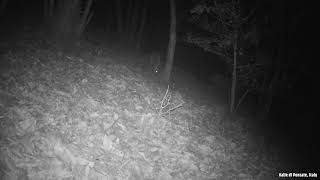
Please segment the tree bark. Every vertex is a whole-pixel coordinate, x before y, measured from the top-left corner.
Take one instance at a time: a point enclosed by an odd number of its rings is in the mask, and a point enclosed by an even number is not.
[[[49,0],[49,12],[48,12],[50,17],[52,17],[54,12],[54,10],[55,0]]]
[[[137,32],[137,28],[139,23],[138,16],[139,18],[139,3],[138,1],[134,1],[133,9],[133,13],[131,19],[130,28],[127,30],[129,30],[128,37],[129,41],[134,44],[134,43],[136,39]]]
[[[237,57],[238,41],[238,34],[237,29],[234,33],[234,42],[233,57],[234,57],[233,61],[233,65],[232,80],[232,84],[230,93],[230,113],[231,115],[234,111],[235,102],[236,92],[236,88],[237,72],[236,73],[237,65]]]
[[[129,36],[131,21],[132,20],[131,17],[133,13],[133,4],[134,4],[133,0],[129,0],[127,9],[125,10],[127,10],[126,15],[125,23],[126,33],[125,31],[127,37],[128,36]]]
[[[141,47],[143,37],[143,33],[146,19],[147,1],[148,0],[143,0],[143,6],[141,22],[140,21],[139,29],[137,33],[137,41],[136,48],[139,50]]]
[[[120,35],[123,31],[123,22],[122,13],[121,0],[116,0],[116,5],[117,21],[117,28],[118,28],[117,30]]]
[[[170,32],[169,40],[167,57],[165,66],[163,74],[163,79],[166,84],[169,84],[170,80],[170,77],[172,69],[174,58],[175,49],[176,39],[176,8],[175,1],[173,0],[169,0],[170,2],[170,18],[171,16]]]
[[[80,25],[76,31],[76,36],[79,38],[82,34],[90,21],[93,15],[93,12],[89,10],[91,10],[91,5],[92,7],[93,0],[88,0],[83,14],[82,17],[80,17]],[[78,15],[80,16],[80,14]]]

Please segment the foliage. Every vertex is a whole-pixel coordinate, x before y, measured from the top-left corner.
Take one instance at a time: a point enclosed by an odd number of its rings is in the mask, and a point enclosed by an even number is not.
[[[196,45],[204,50],[220,56],[229,64],[233,66],[232,78],[230,111],[233,112],[236,87],[236,82],[241,83],[241,85],[248,92],[259,89],[265,81],[263,72],[261,74],[259,65],[250,63],[250,55],[248,54],[250,47],[258,45],[256,26],[248,23],[248,19],[253,14],[254,10],[246,13],[245,17],[241,11],[240,2],[239,0],[204,0],[194,6],[190,11],[191,17],[187,20],[201,29],[200,33],[189,32],[185,37],[185,41]],[[240,66],[237,64],[243,64]],[[227,75],[230,72],[226,72]]]
[[[227,62],[231,63],[232,61],[231,56],[232,58],[233,33],[235,29],[239,29],[240,21],[240,14],[238,4],[238,2],[234,0],[225,1],[211,0],[205,0],[196,5],[194,8],[190,10],[191,16],[188,21],[194,24],[201,29],[205,31],[205,33],[196,34],[192,33],[188,33],[185,40],[190,43],[192,43],[204,49],[204,50],[224,57]]]

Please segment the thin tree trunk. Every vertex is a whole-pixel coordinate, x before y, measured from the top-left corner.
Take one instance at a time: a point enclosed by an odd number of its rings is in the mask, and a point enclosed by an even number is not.
[[[49,0],[49,8],[48,6],[49,10],[48,8],[49,12],[48,10],[49,15],[48,13],[49,17],[52,17],[53,16],[54,8],[55,0]]]
[[[128,36],[130,41],[131,41],[133,44],[136,39],[137,31],[137,27],[139,23],[138,24],[139,10],[139,3],[138,1],[134,1],[133,14],[131,20],[129,31],[129,32]]]
[[[267,89],[265,100],[266,100],[265,104],[264,111],[262,114],[262,118],[267,119],[270,117],[270,114],[273,109],[272,108],[275,98],[275,97],[279,92],[281,84],[280,76],[283,71],[283,66],[283,62],[286,58],[286,54],[285,44],[287,36],[286,35],[286,28],[285,24],[286,16],[285,6],[282,1],[279,6],[275,9],[275,16],[280,17],[275,22],[275,27],[278,27],[274,29],[275,34],[277,34],[277,40],[278,40],[276,48],[277,50],[276,57],[273,57],[274,61],[274,72],[272,76],[272,78],[269,85]]]
[[[51,0],[44,0],[43,3],[43,9],[44,17],[47,19],[49,16],[49,1]]]
[[[136,46],[138,50],[141,48],[142,41],[143,37],[143,33],[145,25],[146,17],[147,4],[147,0],[143,0],[143,7],[142,7],[143,9],[142,16],[139,28],[137,35],[137,46]]]
[[[237,50],[238,46],[237,42],[238,44],[237,38],[238,40],[238,33],[236,30],[234,33],[234,44],[233,55],[234,57],[233,62],[234,60],[233,64],[232,81],[231,91],[229,92],[231,92],[230,97],[231,97],[230,102],[230,113],[231,115],[234,111],[235,102],[236,88],[237,72],[236,73],[237,61]]]
[[[44,7],[43,6],[44,10],[44,17],[47,19],[52,17],[53,16],[54,4],[54,0],[44,0],[44,5],[43,3]]]
[[[132,20],[131,17],[133,13],[133,0],[129,0],[129,3],[127,9],[125,22],[126,36],[129,36],[131,21]]]
[[[117,17],[116,15],[117,19],[117,26],[118,30],[117,28],[119,34],[121,34],[123,31],[123,23],[122,25],[123,21],[122,14],[121,0],[116,0],[116,9]]]
[[[171,73],[174,59],[175,48],[176,40],[176,12],[175,1],[173,0],[169,0],[170,2],[170,12],[171,16],[170,33],[170,37],[168,46],[168,50],[166,62],[163,74],[163,79],[166,84],[169,84],[170,78]]]
[[[84,31],[86,27],[90,21],[93,15],[93,12],[90,13],[90,11],[92,4],[93,0],[88,0],[86,5],[85,10],[82,16],[80,22],[81,20],[79,28],[75,31],[77,31],[76,36],[79,38],[81,36]]]
[[[113,20],[115,19],[114,16],[115,12],[113,7],[114,7],[112,3],[115,3],[111,1],[111,2],[108,3],[108,6],[106,10],[106,22],[105,29],[107,33],[107,34],[111,34],[113,33],[115,29],[114,28],[115,21]]]

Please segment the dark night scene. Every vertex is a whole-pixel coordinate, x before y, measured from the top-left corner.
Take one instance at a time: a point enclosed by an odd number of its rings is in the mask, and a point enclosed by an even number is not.
[[[319,179],[320,114],[318,109],[319,75],[315,58],[318,45],[316,39],[316,3],[311,1],[282,0],[45,0],[0,0],[0,180],[178,180],[226,180]]]

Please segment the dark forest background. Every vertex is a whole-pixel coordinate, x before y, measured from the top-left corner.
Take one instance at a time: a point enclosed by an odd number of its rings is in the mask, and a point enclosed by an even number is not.
[[[318,143],[318,124],[319,118],[318,101],[319,97],[318,78],[318,69],[316,57],[317,37],[314,4],[308,1],[242,0],[240,8],[247,14],[253,11],[243,28],[246,34],[254,34],[244,42],[241,46],[247,49],[245,56],[239,57],[243,65],[262,64],[268,64],[266,78],[270,86],[272,80],[272,91],[266,88],[260,91],[251,91],[243,102],[239,109],[238,114],[244,116],[258,124],[262,124],[263,128],[273,139],[277,139],[283,147],[297,148],[306,157],[313,158],[318,149],[314,148]],[[60,24],[65,17],[59,17],[44,11],[44,1],[40,0],[29,1],[25,0],[12,0],[8,1],[2,0],[0,16],[0,35],[7,34],[0,39],[16,38],[15,32],[33,25],[46,32],[48,38],[58,39],[64,47],[72,46],[74,41],[84,39],[92,42],[143,53],[156,51],[165,56],[167,49],[170,22],[169,1],[157,1],[139,0],[135,1],[123,0],[119,1],[115,0],[109,1],[93,0],[87,17],[83,22],[88,23],[76,32],[72,31],[71,35],[64,31],[65,24]],[[176,0],[177,22],[177,41],[174,62],[174,66],[191,73],[201,82],[208,85],[215,84],[209,79],[215,75],[224,76],[230,75],[230,65],[219,55],[206,50],[195,43],[191,43],[185,40],[190,32],[200,35],[206,35],[211,33],[190,22],[192,15],[190,11],[195,5],[206,1]],[[238,99],[248,87],[244,84],[243,89],[238,88]],[[88,1],[81,1],[80,9],[84,11]],[[138,34],[143,18],[145,18],[142,33]],[[81,15],[76,21],[76,26],[82,23]],[[251,80],[260,80],[258,76],[253,76]],[[270,105],[266,113],[265,105]],[[123,19],[118,20],[120,13]],[[273,84],[272,77],[276,79]],[[73,22],[72,20],[65,23]]]

